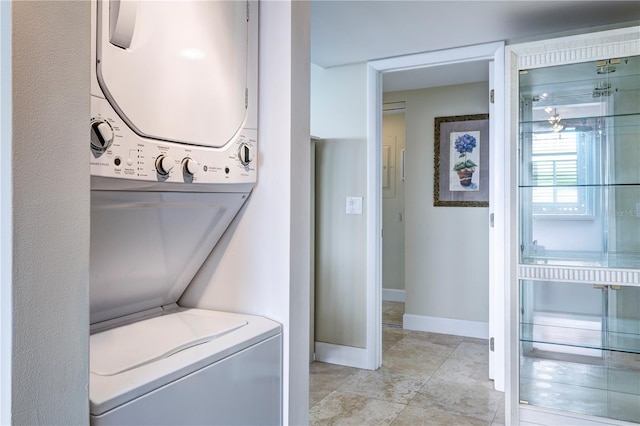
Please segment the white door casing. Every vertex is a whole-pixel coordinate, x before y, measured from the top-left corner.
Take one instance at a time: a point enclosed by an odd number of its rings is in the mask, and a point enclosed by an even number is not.
[[[381,307],[382,203],[382,94],[382,73],[407,69],[426,68],[457,63],[481,61],[493,61],[493,74],[494,102],[490,109],[491,145],[491,167],[493,171],[490,184],[490,193],[495,204],[489,206],[495,220],[490,240],[490,271],[494,271],[490,278],[491,299],[490,306],[490,334],[494,339],[495,350],[490,359],[495,389],[503,391],[505,383],[505,363],[504,292],[504,262],[502,255],[505,249],[504,232],[504,199],[506,184],[504,178],[504,139],[501,132],[492,130],[504,128],[504,42],[486,44],[379,60],[369,62],[367,72],[367,91],[368,95],[367,116],[367,256],[367,341],[366,350],[367,368],[376,370],[382,363],[381,341]]]

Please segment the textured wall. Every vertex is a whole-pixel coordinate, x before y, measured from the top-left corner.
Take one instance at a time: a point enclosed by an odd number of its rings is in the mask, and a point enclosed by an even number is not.
[[[12,424],[86,424],[88,420],[88,362],[89,190],[88,133],[90,78],[90,3],[73,1],[12,2],[13,100],[12,170],[13,176],[13,268]]]

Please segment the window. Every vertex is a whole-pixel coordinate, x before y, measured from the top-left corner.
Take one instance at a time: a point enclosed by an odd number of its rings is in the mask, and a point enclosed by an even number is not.
[[[590,219],[594,217],[594,184],[598,183],[597,167],[599,155],[600,132],[593,129],[602,130],[601,121],[598,117],[602,103],[565,105],[553,110],[554,116],[548,118],[544,117],[545,110],[534,108],[533,113],[542,124],[538,131],[533,132],[531,139],[531,154],[532,212],[536,218],[571,219],[581,218]],[[585,109],[594,116],[587,118],[574,118],[578,113],[583,114]],[[563,117],[561,126],[559,110]],[[548,116],[549,107],[545,111]]]
[[[532,179],[533,187],[532,200],[534,208],[534,213],[543,214],[582,214],[585,207],[585,201],[581,195],[585,193],[578,188],[579,177],[578,170],[585,160],[584,155],[579,155],[578,135],[574,132],[565,132],[557,133],[551,132],[540,134],[534,134],[532,141]]]

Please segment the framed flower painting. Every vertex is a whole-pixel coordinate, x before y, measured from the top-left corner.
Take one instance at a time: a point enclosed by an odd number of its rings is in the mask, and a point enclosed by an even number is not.
[[[488,114],[435,117],[434,154],[434,206],[473,207],[489,207],[489,118]]]

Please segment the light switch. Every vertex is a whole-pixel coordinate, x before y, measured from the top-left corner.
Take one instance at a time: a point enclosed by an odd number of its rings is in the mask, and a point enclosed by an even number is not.
[[[347,197],[346,200],[346,214],[351,215],[362,215],[362,206],[363,198],[361,197]]]

